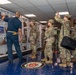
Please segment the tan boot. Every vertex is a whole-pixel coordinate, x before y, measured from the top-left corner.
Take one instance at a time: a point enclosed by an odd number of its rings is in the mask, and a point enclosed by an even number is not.
[[[36,57],[36,52],[32,53],[29,57],[31,57],[33,59],[37,58]]]
[[[34,52],[31,58],[34,59],[36,58],[36,54],[38,53]]]
[[[40,61],[45,61],[46,63],[47,59],[48,58],[45,58]]]
[[[62,58],[62,63],[58,65],[61,67],[67,67],[66,60],[65,58]]]
[[[36,55],[34,55],[30,58],[35,59],[36,57]]]
[[[45,61],[47,65],[48,64],[52,64],[54,62],[51,60],[47,60],[49,61]]]
[[[61,67],[67,67],[67,64],[66,63],[62,63],[58,65]]]

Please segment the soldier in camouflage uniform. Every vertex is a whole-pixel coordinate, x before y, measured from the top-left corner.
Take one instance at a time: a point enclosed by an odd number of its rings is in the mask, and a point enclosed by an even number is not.
[[[53,25],[54,21],[55,20],[51,19],[48,21],[48,26],[46,30],[45,31],[45,35],[44,39],[46,44],[45,43],[44,55],[44,59],[41,60],[44,61],[46,62],[44,63],[48,63],[52,64],[53,53],[52,48],[52,44],[53,44],[55,39],[54,36],[54,29]],[[49,57],[49,61],[48,59]]]
[[[71,35],[74,40],[76,40],[76,18],[74,21],[74,27]],[[76,58],[76,48],[73,52],[73,57]]]
[[[29,56],[33,59],[36,58],[37,48],[36,49],[37,39],[37,27],[35,23],[35,20],[31,20],[30,23],[30,36],[29,41],[30,39],[30,44],[32,52],[33,53]]]
[[[60,45],[63,38],[65,36],[70,36],[70,20],[69,20],[71,17],[71,15],[65,15],[63,20],[62,18],[61,18],[58,12],[57,14],[56,12],[55,16],[55,20],[61,23],[62,24],[59,37],[59,44],[60,56],[62,63],[58,65],[60,65],[62,67],[71,66],[71,55],[70,51],[62,47],[60,46],[62,45]],[[63,34],[64,32],[64,35]]]

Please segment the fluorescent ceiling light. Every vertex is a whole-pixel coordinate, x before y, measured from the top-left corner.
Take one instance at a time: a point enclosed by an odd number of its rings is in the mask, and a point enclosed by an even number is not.
[[[7,4],[12,3],[10,1],[6,0],[0,0],[0,4]]]
[[[64,15],[69,14],[69,12],[59,12],[60,15]]]
[[[25,14],[26,17],[36,17],[36,15],[32,14]]]
[[[47,21],[38,21],[41,23],[47,23]]]

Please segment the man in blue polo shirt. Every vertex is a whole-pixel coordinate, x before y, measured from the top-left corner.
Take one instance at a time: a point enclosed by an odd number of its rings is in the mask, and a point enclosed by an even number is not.
[[[3,21],[8,22],[7,35],[6,33],[7,44],[8,52],[8,56],[9,62],[13,62],[13,57],[12,48],[12,44],[14,44],[16,51],[20,61],[23,60],[22,53],[20,49],[19,41],[23,40],[22,39],[22,27],[20,19],[19,21],[20,13],[18,12],[16,12],[15,15],[15,17],[10,18],[4,16],[6,15],[2,15],[2,20],[5,20]],[[21,38],[18,38],[18,34],[20,37]]]

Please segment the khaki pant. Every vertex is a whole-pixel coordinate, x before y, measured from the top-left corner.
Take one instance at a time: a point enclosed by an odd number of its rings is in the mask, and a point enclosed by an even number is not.
[[[47,58],[47,57],[51,60],[53,57],[52,45],[54,42],[54,38],[50,38],[50,41],[47,41],[45,46],[44,53],[45,58]]]

